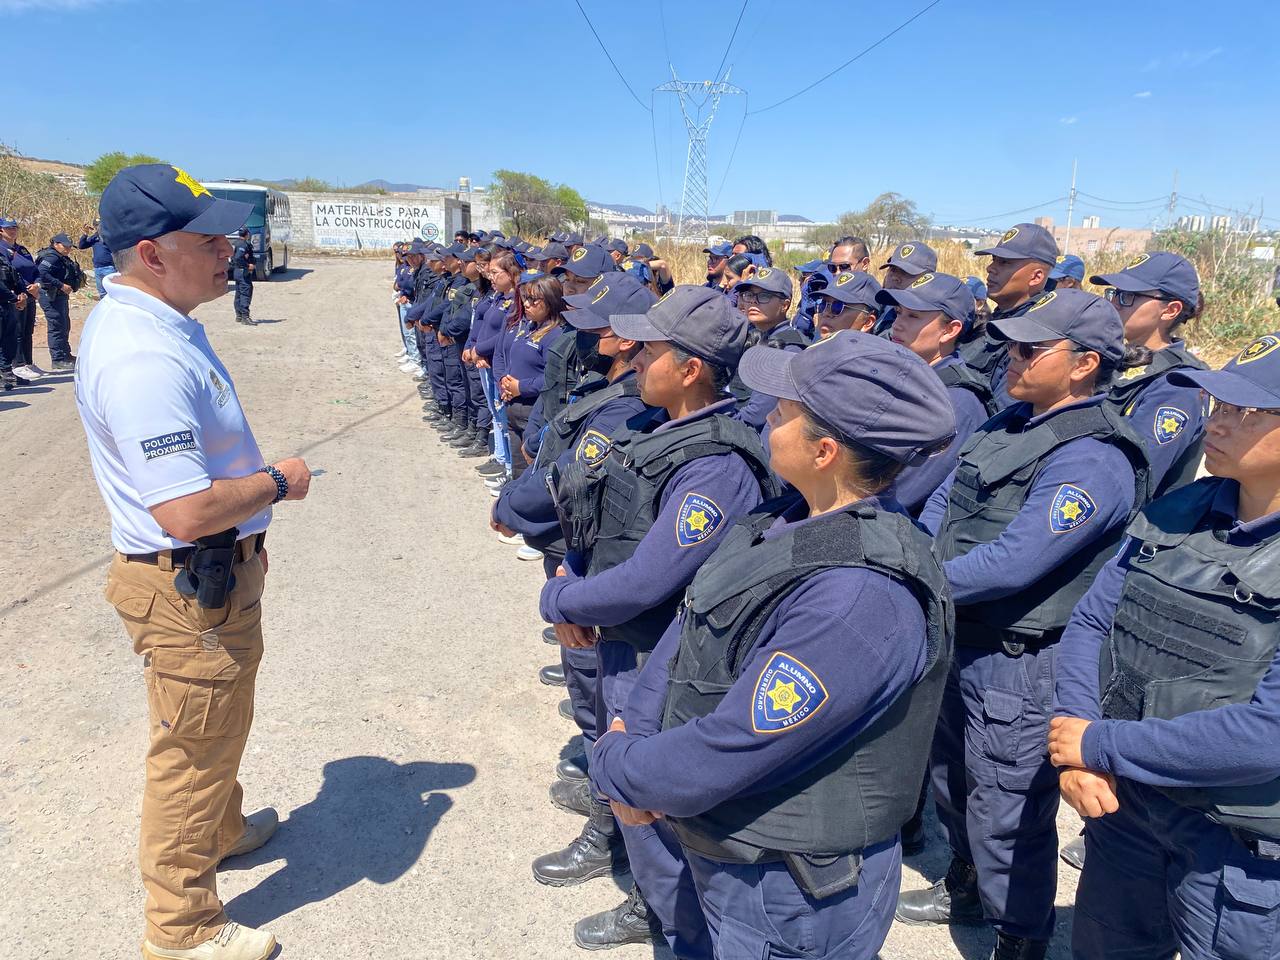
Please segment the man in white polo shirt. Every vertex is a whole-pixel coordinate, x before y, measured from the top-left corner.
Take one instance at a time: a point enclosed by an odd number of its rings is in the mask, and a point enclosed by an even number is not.
[[[233,381],[190,311],[227,293],[228,239],[247,220],[250,205],[215,198],[185,172],[164,163],[123,168],[105,189],[100,203],[101,235],[120,272],[104,279],[106,295],[85,322],[76,374],[76,400],[88,441],[93,470],[111,516],[115,555],[107,576],[106,597],[115,607],[144,662],[151,732],[141,826],[140,865],[147,896],[144,957],[206,960],[264,960],[276,946],[272,934],[229,922],[216,891],[215,873],[219,860],[260,847],[276,829],[277,814],[270,808],[245,818],[237,773],[252,719],[256,671],[262,654],[261,599],[268,558],[263,543],[275,502],[305,498],[311,474],[300,457],[266,466],[239,403]]]

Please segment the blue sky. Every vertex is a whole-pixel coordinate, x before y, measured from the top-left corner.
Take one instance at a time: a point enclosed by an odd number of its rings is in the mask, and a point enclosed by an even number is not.
[[[713,211],[758,207],[828,219],[890,189],[912,198],[939,222],[1012,222],[1044,213],[1065,222],[1066,201],[1000,216],[1067,195],[1073,158],[1079,159],[1079,190],[1109,202],[1081,198],[1075,215],[1099,214],[1104,225],[1142,226],[1161,216],[1177,168],[1183,213],[1210,213],[1213,206],[1256,210],[1264,197],[1279,218],[1280,79],[1273,46],[1280,29],[1280,5],[1271,2],[1207,3],[1178,0],[1062,5],[944,0],[855,64],[780,108],[762,110],[806,86],[926,6],[930,0],[854,5],[749,0],[726,64],[749,98],[725,97],[708,139]],[[463,175],[482,185],[497,167],[531,171],[605,202],[678,205],[686,141],[675,98],[657,94],[652,115],[633,100],[601,51],[573,0],[454,5],[316,0],[0,0],[10,75],[26,79],[27,106],[6,110],[0,139],[30,155],[83,163],[108,150],[154,153],[200,176],[316,177],[347,184],[376,178],[447,186]],[[583,8],[646,109],[652,87],[670,78],[668,58],[683,79],[707,79],[722,61],[741,3],[582,1]]]

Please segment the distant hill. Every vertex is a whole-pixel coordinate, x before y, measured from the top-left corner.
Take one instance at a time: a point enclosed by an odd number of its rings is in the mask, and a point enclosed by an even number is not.
[[[813,223],[811,219],[801,215],[787,214],[780,214],[778,217],[778,222],[783,223]]]
[[[603,208],[616,211],[631,216],[652,216],[654,212],[643,207],[629,204],[605,203],[592,200],[586,200],[588,207]]]
[[[361,184],[337,186],[333,188],[335,192],[345,192],[356,193],[376,191],[384,191],[388,193],[411,193],[421,190],[440,189],[416,184],[391,182],[384,179],[375,179]],[[299,182],[296,178],[269,179],[261,182],[275,184],[280,189],[289,190],[295,188]]]

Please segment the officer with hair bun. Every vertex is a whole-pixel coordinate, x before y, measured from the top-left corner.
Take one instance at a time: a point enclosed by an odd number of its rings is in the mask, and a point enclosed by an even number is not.
[[[919,462],[952,439],[954,423],[944,386],[918,357],[882,339],[844,330],[800,353],[755,346],[744,356],[740,375],[753,390],[778,398],[770,438],[772,468],[798,492],[764,504],[728,531],[687,590],[680,617],[668,627],[631,694],[625,717],[599,739],[591,764],[591,779],[626,824],[643,824],[662,816],[681,840],[719,957],[875,958],[890,927],[901,875],[900,828],[914,810],[951,656],[953,619],[946,581],[928,538],[891,495],[893,480],[905,464]]]
[[[1148,499],[1146,450],[1105,396],[1124,358],[1122,323],[1114,308],[1102,298],[1079,290],[1046,293],[1023,313],[992,320],[991,333],[1008,343],[1008,390],[1015,402],[981,426],[961,449],[957,468],[928,501],[919,519],[935,533],[956,605],[956,658],[948,682],[933,747],[932,784],[940,820],[953,851],[947,875],[927,890],[907,892],[899,898],[898,919],[911,924],[991,922],[997,933],[995,960],[1043,960],[1053,928],[1057,872],[1057,780],[1046,750],[1057,644],[1073,608],[1119,543],[1124,527]]]
[[[1129,525],[1122,549],[1101,571],[1073,614],[1060,644],[1055,713],[1047,742],[1063,796],[1086,820],[1088,854],[1080,880],[1073,926],[1073,955],[1085,958],[1271,958],[1277,956],[1276,932],[1280,914],[1280,649],[1280,333],[1254,340],[1219,371],[1182,368],[1168,374],[1172,385],[1203,389],[1211,400],[1204,449],[1209,476],[1155,500]]]

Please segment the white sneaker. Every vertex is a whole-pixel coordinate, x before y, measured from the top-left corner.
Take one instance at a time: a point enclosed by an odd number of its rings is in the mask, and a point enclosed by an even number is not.
[[[489,486],[489,490],[491,497],[495,499],[499,498],[500,494],[500,488],[496,486]]]
[[[507,536],[503,534],[498,534],[498,538],[499,542],[510,545],[524,545],[524,540],[522,536],[518,534]]]
[[[399,365],[398,369],[405,374],[420,372],[420,365],[410,360],[405,360]]]
[[[32,372],[33,374],[41,376],[45,375],[49,375],[52,371],[45,370],[33,363],[26,364],[26,369]]]
[[[145,940],[142,952],[145,960],[265,960],[275,948],[276,940],[270,932],[243,926],[234,922],[227,922],[213,938],[192,948],[178,949],[158,947]]]
[[[516,552],[516,557],[521,560],[526,561],[540,560],[544,557],[542,552],[526,544],[520,547]]]
[[[402,361],[408,358],[408,353],[407,348],[403,348],[393,357],[393,361]]]
[[[43,372],[29,365],[15,366],[11,369],[14,375],[33,381],[38,380],[44,375]]]

